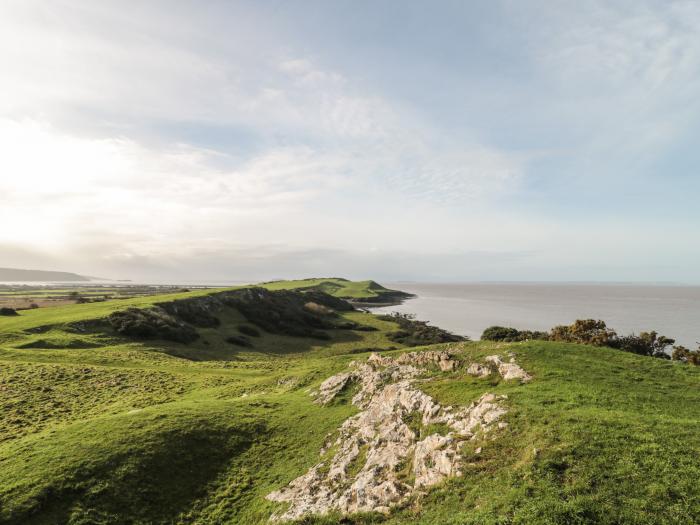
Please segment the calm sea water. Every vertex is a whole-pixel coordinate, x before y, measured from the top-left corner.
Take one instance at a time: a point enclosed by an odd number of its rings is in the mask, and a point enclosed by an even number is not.
[[[386,286],[417,294],[416,298],[397,306],[373,309],[374,313],[396,311],[415,314],[418,319],[429,321],[435,325],[478,340],[484,328],[493,325],[511,326],[521,329],[546,330],[557,324],[569,324],[577,319],[586,318],[602,319],[619,333],[627,333],[653,330],[676,339],[677,343],[695,349],[700,338],[700,286],[573,284],[523,284],[459,283],[449,284],[387,283]]]

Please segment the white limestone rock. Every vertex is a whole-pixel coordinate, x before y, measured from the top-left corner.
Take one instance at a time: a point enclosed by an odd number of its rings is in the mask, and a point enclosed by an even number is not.
[[[486,394],[466,408],[443,406],[413,385],[412,380],[425,372],[425,367],[434,367],[446,371],[456,370],[458,363],[449,353],[442,351],[404,353],[396,359],[373,354],[363,363],[351,362],[351,371],[337,374],[322,383],[316,396],[316,403],[327,404],[352,381],[360,386],[352,401],[361,411],[344,422],[338,430],[336,440],[324,446],[324,451],[333,450],[334,454],[314,466],[287,486],[268,495],[268,500],[290,504],[286,510],[273,514],[271,521],[291,520],[312,514],[326,514],[332,511],[348,514],[365,511],[386,512],[413,494],[454,476],[462,475],[461,441],[474,438],[477,432],[489,432],[507,411],[500,403],[505,397]],[[408,423],[417,419],[422,427],[440,423],[446,427],[446,435],[435,433],[422,437]]]

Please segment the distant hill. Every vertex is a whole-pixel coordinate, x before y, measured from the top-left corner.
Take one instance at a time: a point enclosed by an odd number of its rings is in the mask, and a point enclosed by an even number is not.
[[[88,277],[82,276],[74,273],[55,271],[33,270],[6,268],[0,268],[0,281],[69,281],[82,282],[91,281]]]
[[[332,277],[330,278],[317,278],[287,281],[272,281],[263,285],[270,289],[289,289],[312,290],[320,291],[352,302],[358,305],[366,303],[370,305],[398,304],[414,295],[402,291],[389,289],[372,280],[360,281],[350,281],[343,278]]]

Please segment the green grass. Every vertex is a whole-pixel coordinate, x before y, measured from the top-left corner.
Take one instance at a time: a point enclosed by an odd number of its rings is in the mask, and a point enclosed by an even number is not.
[[[224,342],[243,320],[235,309],[224,310],[220,329],[200,329],[202,339],[191,345],[130,341],[104,330],[75,330],[69,324],[101,317],[127,306],[147,307],[163,300],[212,293],[199,292],[33,310],[0,321],[0,524],[102,524],[135,523],[263,524],[279,506],[263,498],[317,464],[322,443],[355,409],[345,397],[325,408],[314,404],[308,392],[331,374],[345,369],[352,359],[365,359],[369,348],[396,348],[385,336],[397,326],[359,311],[345,314],[350,319],[377,327],[377,332],[334,330],[329,342],[263,333],[252,349],[242,349]],[[386,516],[370,515],[348,518],[343,523],[422,524],[686,524],[700,521],[700,369],[609,349],[548,342],[500,344],[483,342],[456,344],[465,362],[510,350],[534,378],[528,385],[509,384],[494,378],[478,379],[459,372],[436,373],[420,387],[443,404],[467,405],[487,391],[507,395],[507,427],[493,436],[464,443],[464,477],[453,479]],[[307,524],[338,523],[338,516],[306,519]],[[422,433],[445,430],[415,426]]]
[[[356,300],[369,299],[380,297],[384,294],[395,291],[386,288],[372,280],[360,281],[351,281],[340,278],[323,278],[319,279],[310,279],[290,281],[276,281],[264,284],[265,287],[271,290],[292,289],[316,289],[337,297]]]

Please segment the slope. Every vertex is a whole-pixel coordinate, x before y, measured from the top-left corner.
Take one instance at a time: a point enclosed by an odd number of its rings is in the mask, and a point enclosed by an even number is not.
[[[387,337],[398,326],[360,311],[337,311],[332,323],[351,322],[354,328],[327,328],[328,340],[260,331],[248,348],[226,342],[250,321],[236,307],[224,306],[217,310],[218,326],[196,327],[200,338],[187,344],[157,339],[142,340],[127,336],[96,320],[128,307],[151,308],[156,304],[211,296],[210,290],[174,296],[61,307],[0,322],[0,523],[213,523],[262,524],[287,505],[265,499],[316,464],[325,441],[349,417],[359,412],[348,392],[327,405],[316,404],[310,393],[329,377],[347,370],[351,361],[365,362],[372,352],[394,357],[409,351]],[[487,392],[505,396],[505,427],[460,444],[464,464],[462,476],[453,476],[421,493],[413,494],[389,513],[351,516],[344,523],[696,523],[700,515],[700,463],[695,452],[700,446],[700,374],[697,368],[606,349],[550,342],[509,343],[464,342],[430,346],[417,351],[447,349],[462,363],[453,370],[432,370],[418,381],[421,389],[442,405],[466,406]],[[497,376],[473,377],[466,364],[509,353],[534,377],[526,385]],[[339,515],[305,517],[304,523],[338,523]]]

